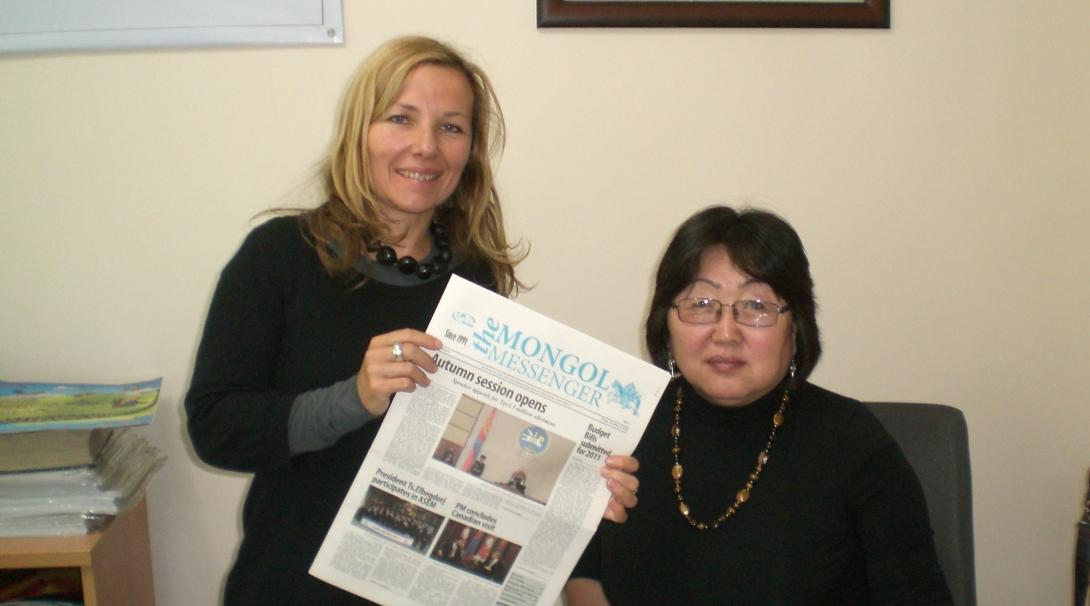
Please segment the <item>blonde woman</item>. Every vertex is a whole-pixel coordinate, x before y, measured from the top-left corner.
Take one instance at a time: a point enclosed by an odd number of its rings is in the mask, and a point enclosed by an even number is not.
[[[306,573],[373,439],[393,394],[429,384],[428,374],[438,370],[428,353],[442,346],[439,340],[423,331],[452,273],[509,296],[520,287],[513,270],[520,257],[506,238],[489,159],[503,143],[503,116],[486,75],[451,47],[425,37],[397,38],[376,50],[357,70],[343,99],[337,132],[326,166],[327,201],[315,209],[272,219],[254,229],[222,272],[208,314],[186,403],[189,433],[197,454],[212,466],[254,474],[243,513],[243,539],[225,587],[225,604],[357,604],[369,602],[313,578]],[[621,522],[635,501],[634,459],[619,456],[602,472],[615,495],[604,517]]]

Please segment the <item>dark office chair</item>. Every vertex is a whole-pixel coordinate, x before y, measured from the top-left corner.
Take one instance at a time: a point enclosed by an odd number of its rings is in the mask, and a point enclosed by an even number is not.
[[[898,443],[920,480],[927,502],[938,555],[955,603],[959,606],[976,606],[976,600],[970,460],[966,422],[961,411],[951,406],[913,403],[865,403]]]

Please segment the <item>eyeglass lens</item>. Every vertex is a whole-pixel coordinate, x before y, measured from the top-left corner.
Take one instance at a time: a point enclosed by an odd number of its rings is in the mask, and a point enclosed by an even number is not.
[[[763,327],[772,326],[776,324],[780,312],[779,307],[771,303],[757,300],[743,300],[728,304],[723,303],[715,299],[705,298],[691,298],[678,301],[675,305],[680,319],[685,322],[701,324],[718,322],[721,317],[723,307],[730,307],[735,321],[744,325]]]

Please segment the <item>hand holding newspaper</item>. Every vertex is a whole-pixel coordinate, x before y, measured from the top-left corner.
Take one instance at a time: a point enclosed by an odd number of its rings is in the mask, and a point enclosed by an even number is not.
[[[453,275],[427,330],[444,342],[434,357],[440,370],[431,376],[431,385],[397,395],[310,569],[311,575],[379,603],[434,605],[552,605],[599,522],[610,495],[599,472],[607,455],[632,453],[669,379],[666,372]]]

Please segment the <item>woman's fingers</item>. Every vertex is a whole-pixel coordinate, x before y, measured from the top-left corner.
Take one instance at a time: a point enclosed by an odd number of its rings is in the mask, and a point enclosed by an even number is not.
[[[631,474],[639,470],[639,462],[635,457],[628,455],[612,455],[606,458],[606,467]]]
[[[368,411],[376,415],[384,413],[393,394],[399,391],[411,392],[419,385],[426,386],[431,383],[425,372],[436,372],[438,369],[428,350],[439,350],[443,346],[440,340],[426,333],[411,329],[403,329],[374,337],[368,345],[356,381],[357,393],[361,402]]]
[[[626,508],[633,508],[638,502],[638,480],[629,476],[634,481],[628,482],[624,482],[612,479],[608,480],[607,486],[612,495],[612,500],[616,501]]]
[[[394,354],[394,343],[400,343],[405,350],[410,349],[404,346],[410,344],[418,348],[437,350],[443,346],[441,340],[424,332],[412,329],[402,329],[374,337],[367,351],[374,349],[381,351],[384,347],[389,354],[390,361],[396,361]]]
[[[626,507],[611,498],[607,504],[607,507],[603,517],[608,520],[617,523],[624,523],[628,517],[628,512]]]
[[[430,379],[424,369],[413,361],[406,361],[383,365],[375,368],[374,380],[378,383],[386,381],[390,387],[389,392],[404,391],[408,388],[413,388],[417,385],[426,386],[430,384]],[[433,373],[436,368],[429,371]],[[430,365],[434,367],[434,362]]]
[[[634,507],[638,504],[638,496],[639,480],[633,474],[637,471],[639,466],[638,461],[634,457],[622,455],[613,455],[606,459],[606,466],[602,468],[600,473],[607,481],[607,487],[612,494],[603,517],[609,520],[619,523],[626,521],[628,516],[627,509]]]
[[[433,358],[427,351],[424,346],[411,342],[394,342],[400,344],[401,348],[400,362],[391,352],[391,356],[396,370],[399,365],[401,370],[408,368],[402,365],[408,364],[415,368],[421,368],[429,372],[436,372],[438,368]]]

